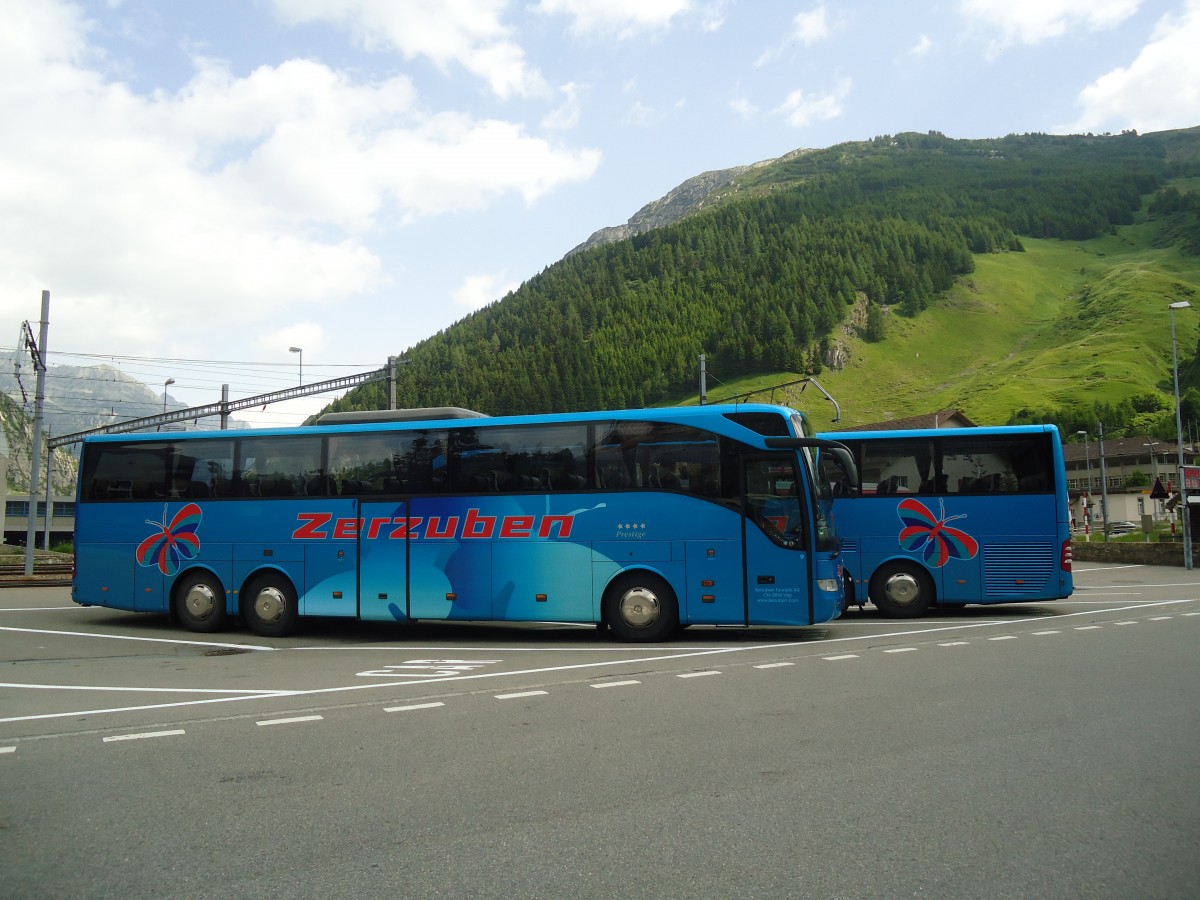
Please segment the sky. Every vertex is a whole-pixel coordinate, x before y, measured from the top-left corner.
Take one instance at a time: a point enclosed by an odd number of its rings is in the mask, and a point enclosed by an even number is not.
[[[1200,0],[845,0],[205,0],[0,0],[0,349],[16,348],[23,321],[38,333],[42,292],[51,292],[46,359],[53,365],[112,365],[161,394],[168,378],[171,403],[199,405],[219,402],[222,383],[236,399],[369,370],[515,289],[603,227],[619,224],[693,175],[884,134],[937,131],[953,138],[989,138],[1014,133],[1148,132],[1200,125]],[[242,414],[255,425],[294,425],[338,394],[326,394]]]

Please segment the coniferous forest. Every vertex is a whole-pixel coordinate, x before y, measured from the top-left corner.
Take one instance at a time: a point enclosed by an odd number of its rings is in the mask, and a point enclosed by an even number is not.
[[[879,310],[915,318],[957,280],[973,271],[977,254],[1021,252],[1023,237],[1086,240],[1131,223],[1148,196],[1150,213],[1170,220],[1169,235],[1193,253],[1200,249],[1200,205],[1191,194],[1160,190],[1169,179],[1200,175],[1200,136],[1191,131],[1151,135],[1057,136],[1030,134],[991,140],[953,140],[937,133],[897,135],[796,154],[751,170],[700,210],[663,228],[571,255],[526,281],[518,290],[402,353],[405,360],[397,396],[399,407],[462,405],[492,414],[636,407],[663,403],[694,390],[699,354],[725,375],[776,372],[821,373],[827,341],[855,306],[867,305],[867,340],[887,340]],[[374,384],[357,388],[328,408],[336,410],[386,407],[386,387]]]

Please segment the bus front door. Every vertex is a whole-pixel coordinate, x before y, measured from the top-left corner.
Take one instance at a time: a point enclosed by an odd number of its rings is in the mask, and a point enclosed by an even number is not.
[[[748,458],[744,462],[744,508],[746,512],[744,530],[747,624],[799,625],[811,623],[809,569],[804,512],[798,493],[799,484],[794,458],[780,455]]]

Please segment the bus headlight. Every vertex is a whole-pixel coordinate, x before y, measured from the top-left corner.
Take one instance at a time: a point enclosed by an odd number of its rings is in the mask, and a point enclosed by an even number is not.
[[[835,578],[823,578],[817,580],[817,586],[819,590],[830,593],[834,593],[838,592],[841,586],[840,581]]]

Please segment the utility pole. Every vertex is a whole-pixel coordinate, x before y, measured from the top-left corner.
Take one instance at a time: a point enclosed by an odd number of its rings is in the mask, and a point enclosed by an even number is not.
[[[48,337],[50,292],[43,289],[41,296],[41,321],[38,341],[34,343],[27,321],[25,329],[27,346],[30,350],[36,373],[34,429],[30,463],[30,481],[24,574],[28,576],[33,574],[34,552],[36,532],[38,492],[45,394],[46,360]],[[48,472],[47,478],[52,478],[52,472]]]
[[[1107,516],[1107,480],[1104,444],[1104,427],[1103,422],[1098,422],[1099,434],[1099,451],[1101,486],[1101,508],[1104,524],[1104,543],[1109,543],[1109,524]]]
[[[699,405],[706,405],[707,401],[706,372],[706,354],[701,354],[699,358]]]

